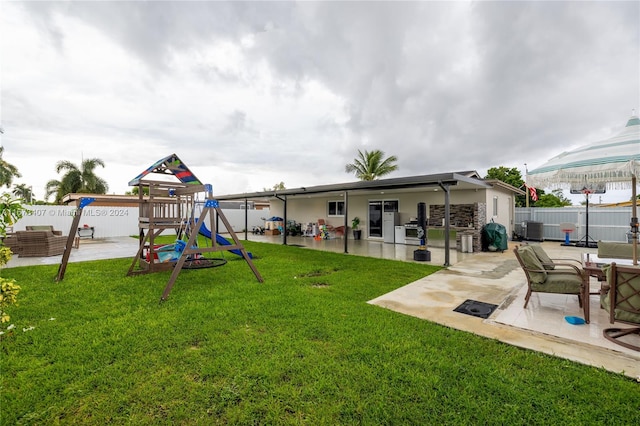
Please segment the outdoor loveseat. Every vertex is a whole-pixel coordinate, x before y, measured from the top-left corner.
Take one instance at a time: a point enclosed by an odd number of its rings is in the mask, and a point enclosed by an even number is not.
[[[67,236],[57,235],[58,231],[51,230],[33,230],[19,231],[15,232],[17,243],[18,253],[20,257],[38,257],[60,255],[64,253],[67,240]]]

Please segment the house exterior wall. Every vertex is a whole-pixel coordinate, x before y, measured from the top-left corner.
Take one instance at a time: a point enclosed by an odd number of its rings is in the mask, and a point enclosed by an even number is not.
[[[513,194],[498,187],[486,190],[486,199],[485,201],[487,209],[487,222],[493,221],[506,227],[507,235],[512,235],[513,230],[513,226],[515,222],[515,203]]]

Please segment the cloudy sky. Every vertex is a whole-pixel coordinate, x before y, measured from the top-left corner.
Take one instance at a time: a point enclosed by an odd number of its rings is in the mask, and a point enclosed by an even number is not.
[[[37,2],[0,2],[1,117],[4,159],[18,167],[23,176],[15,182],[32,185],[37,198],[43,198],[46,181],[59,178],[54,163],[65,159],[80,165],[82,158],[100,158],[107,164],[96,173],[108,181],[110,194],[131,190],[126,183],[158,159],[175,152],[201,180],[213,184],[216,195],[257,191],[283,181],[287,188],[356,180],[343,169],[362,150],[380,149],[398,157],[399,170],[388,177],[470,170],[485,174],[489,167],[501,166],[533,169],[564,150],[611,136],[640,108],[640,2],[617,2],[482,2],[293,2],[183,1]]]

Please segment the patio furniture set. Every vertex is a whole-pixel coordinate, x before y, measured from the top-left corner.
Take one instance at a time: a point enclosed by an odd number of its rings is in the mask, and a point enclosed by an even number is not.
[[[40,226],[26,226],[26,230],[22,231],[17,231],[6,236],[3,242],[5,246],[10,248],[13,253],[21,257],[38,257],[60,255],[64,252],[67,237],[62,235],[61,231],[54,230],[52,225],[42,225]]]
[[[584,254],[581,262],[574,259],[551,259],[540,245],[522,245],[514,248],[514,253],[527,278],[527,290],[524,307],[526,309],[532,292],[566,294],[578,295],[578,302],[584,313],[584,321],[589,324],[589,300],[590,292],[589,279],[594,276],[601,282],[600,297],[600,307],[608,312],[610,323],[619,322],[636,325],[630,328],[611,327],[603,330],[603,335],[606,339],[630,349],[640,351],[640,346],[629,340],[629,336],[640,336],[640,268],[631,264],[631,244],[598,242],[598,256]]]
[[[54,230],[53,226],[49,225],[33,225],[31,226],[26,226],[24,231],[18,231],[10,233],[3,239],[4,246],[10,248],[12,252],[20,257],[43,257],[63,255],[67,241],[67,236],[62,236],[62,231]],[[79,229],[73,245],[77,249],[79,246],[79,240],[82,238],[94,238],[95,227],[83,227]]]

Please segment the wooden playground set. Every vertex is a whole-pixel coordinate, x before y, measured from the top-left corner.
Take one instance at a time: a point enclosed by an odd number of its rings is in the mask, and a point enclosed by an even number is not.
[[[259,282],[264,282],[253,262],[251,254],[247,252],[213,196],[212,186],[201,182],[174,153],[154,163],[130,182],[129,186],[138,187],[138,199],[130,201],[139,205],[139,248],[127,273],[128,276],[173,270],[161,297],[161,301],[166,300],[182,269],[193,269],[206,268],[225,265],[226,261],[222,258],[207,257],[208,253],[227,251],[243,257]],[[62,260],[55,281],[63,281],[77,229],[84,208],[101,197],[84,197],[79,200],[74,216]],[[177,240],[172,244],[156,244],[155,239],[167,230],[175,230]],[[220,221],[231,238],[231,242],[218,234]],[[202,235],[207,243],[205,247],[198,246],[198,235]],[[150,180],[152,175],[160,175],[164,179]]]

